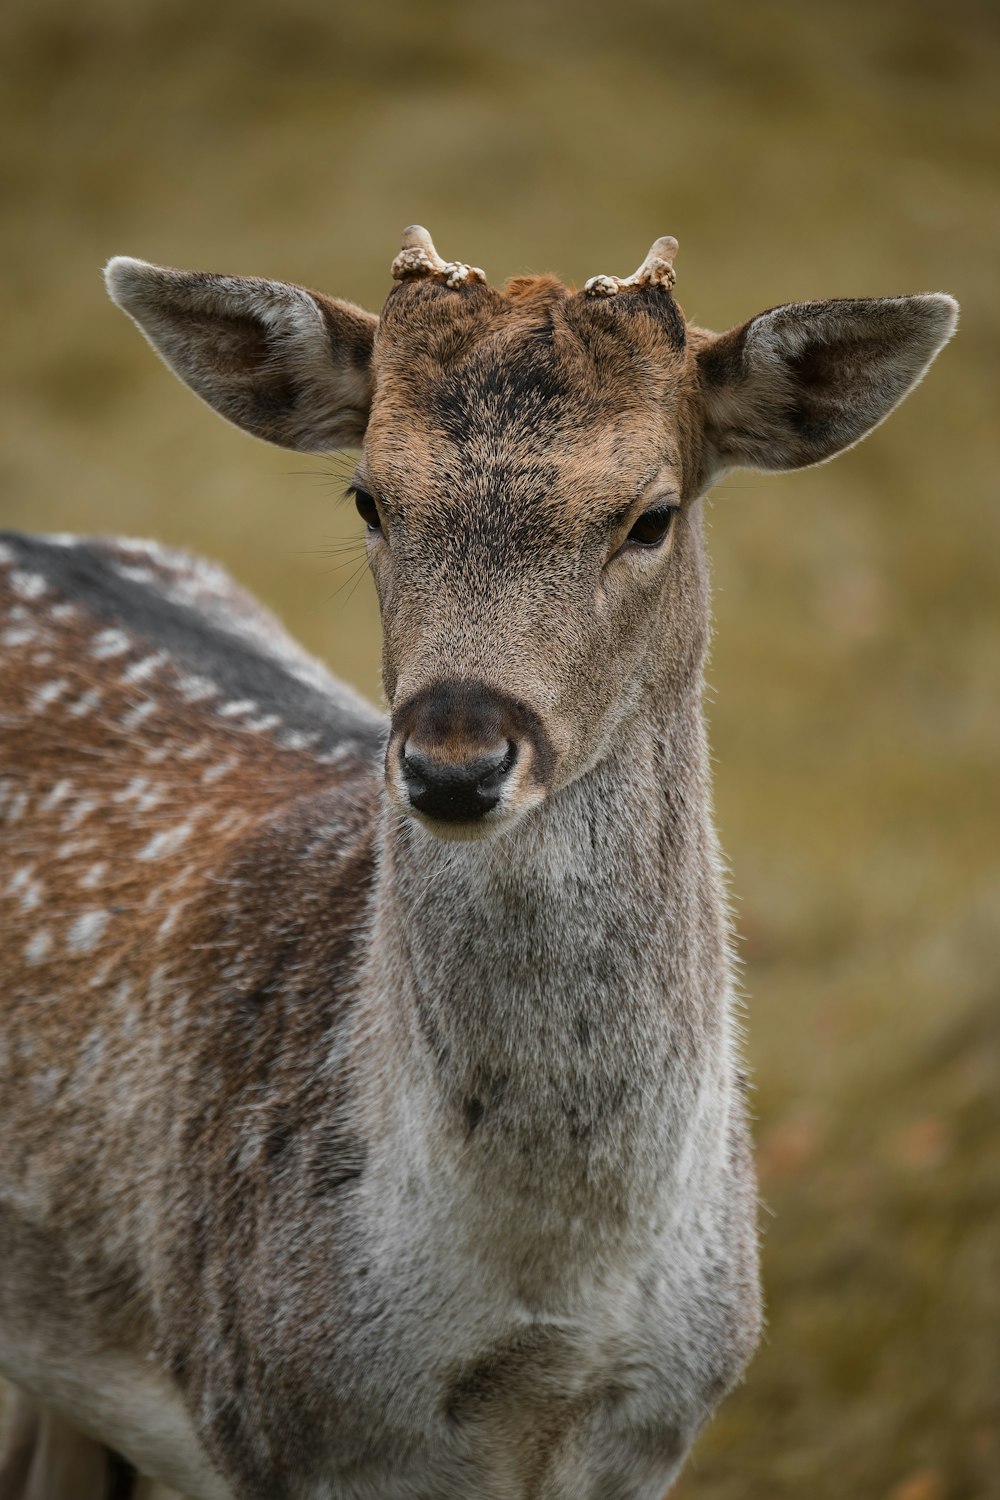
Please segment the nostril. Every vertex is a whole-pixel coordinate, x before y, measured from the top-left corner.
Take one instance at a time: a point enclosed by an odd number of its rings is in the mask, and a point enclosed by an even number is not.
[[[431,766],[428,758],[410,746],[408,742],[402,746],[401,757],[401,767],[403,780],[409,796],[412,802],[419,796],[427,792],[433,777]]]
[[[401,762],[404,772],[418,776],[428,759],[412,747],[410,741],[405,741],[402,746],[400,753]]]
[[[499,803],[503,782],[517,761],[518,747],[512,740],[499,748],[470,760],[445,762],[427,754],[408,740],[400,748],[400,768],[407,795],[413,807],[431,816],[451,821],[468,821],[481,817]]]
[[[513,767],[517,758],[517,745],[512,741],[508,741],[506,747],[487,757],[483,757],[477,764],[482,768],[478,784],[483,789],[496,789]]]

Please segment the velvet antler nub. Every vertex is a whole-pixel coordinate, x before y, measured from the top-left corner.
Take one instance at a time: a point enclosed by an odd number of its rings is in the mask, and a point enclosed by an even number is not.
[[[642,263],[632,275],[626,278],[604,275],[593,276],[585,283],[584,291],[591,296],[612,296],[622,291],[642,287],[661,287],[668,291],[672,289],[675,279],[673,261],[678,249],[678,241],[671,236],[662,236],[655,241]]]
[[[394,279],[399,281],[432,277],[443,279],[446,285],[454,289],[473,281],[486,282],[485,273],[479,268],[459,262],[446,262],[440,256],[427,229],[419,225],[409,225],[401,234],[401,250],[392,263],[391,272]]]

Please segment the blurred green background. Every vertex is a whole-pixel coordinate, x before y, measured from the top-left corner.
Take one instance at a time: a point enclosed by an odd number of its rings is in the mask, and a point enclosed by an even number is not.
[[[996,359],[1000,296],[997,91],[1000,33],[995,5],[907,0],[815,6],[731,1],[461,5],[445,0],[353,6],[316,0],[8,0],[0,13],[2,241],[0,522],[26,528],[150,534],[221,558],[347,679],[376,694],[379,628],[370,585],[336,550],[361,524],[338,500],[342,468],[257,446],[215,418],[169,376],[102,293],[100,265],[118,251],[177,265],[295,279],[378,308],[403,224],[426,222],[444,255],[483,264],[492,278],[551,269],[576,282],[597,271],[629,272],[661,232],[680,238],[678,294],[689,317],[718,328],[788,299],[945,289],[963,302],[962,329],[920,390],[864,446],[828,467],[794,476],[737,475],[718,489],[710,513],[718,620],[710,705],[722,839],[731,857],[749,1000],[748,1051],[755,1074],[769,1334],[744,1383],[703,1438],[677,1492],[687,1500],[973,1500],[1000,1495],[1000,800],[998,796],[1000,600]]]

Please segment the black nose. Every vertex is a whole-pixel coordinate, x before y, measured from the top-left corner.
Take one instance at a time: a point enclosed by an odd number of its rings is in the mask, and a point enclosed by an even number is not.
[[[467,822],[479,819],[499,803],[504,783],[516,760],[517,751],[514,742],[509,742],[502,748],[472,760],[455,763],[443,762],[423,752],[409,740],[402,747],[401,764],[403,778],[411,805],[427,815],[444,821]]]

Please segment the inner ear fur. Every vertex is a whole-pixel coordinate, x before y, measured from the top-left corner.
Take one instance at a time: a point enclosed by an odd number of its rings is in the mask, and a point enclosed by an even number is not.
[[[731,467],[743,466],[774,471],[819,464],[856,443],[883,420],[920,379],[957,326],[958,304],[944,293],[889,298],[849,299],[784,305],[763,312],[741,326],[720,335],[692,329],[705,410],[703,488]]]
[[[108,263],[104,276],[111,299],[134,320],[156,352],[183,381],[222,416],[256,437],[297,451],[322,452],[361,444],[367,423],[372,389],[371,357],[378,317],[350,304],[283,282],[173,270],[118,256]]]

